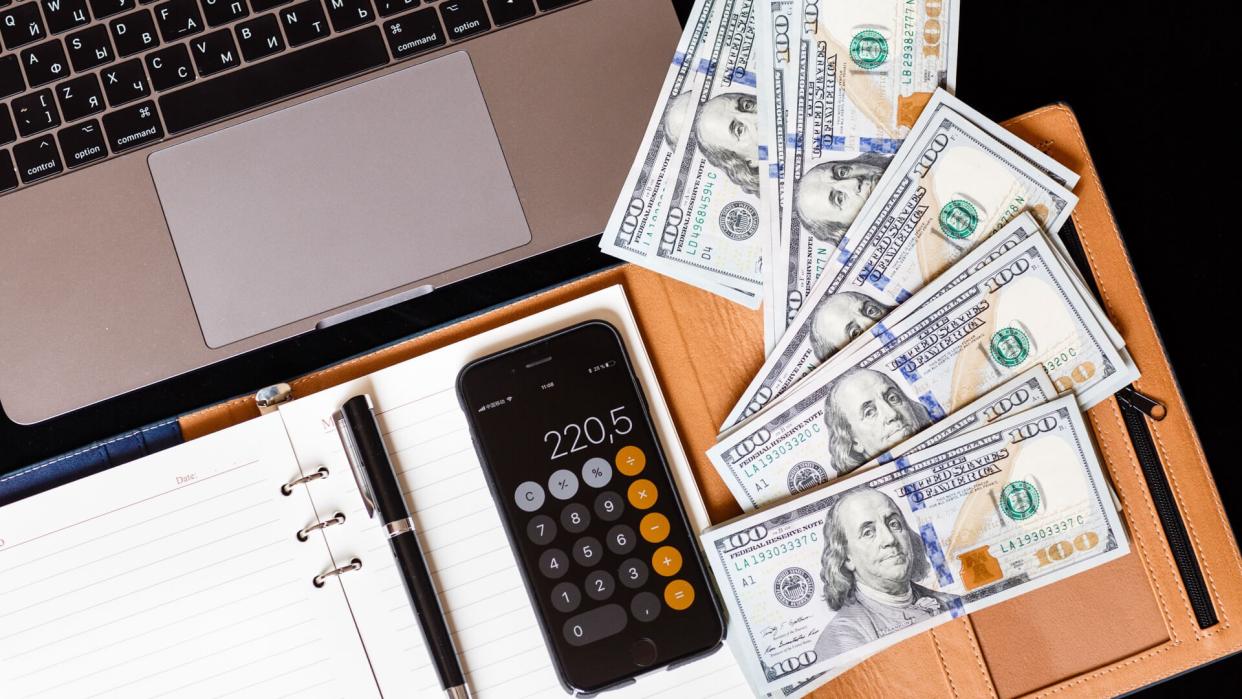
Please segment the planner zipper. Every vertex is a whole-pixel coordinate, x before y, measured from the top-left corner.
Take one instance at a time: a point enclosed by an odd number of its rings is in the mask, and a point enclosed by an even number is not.
[[[1134,452],[1141,468],[1189,602],[1200,628],[1207,628],[1218,624],[1218,618],[1213,605],[1183,519],[1172,494],[1166,471],[1156,450],[1147,419],[1163,420],[1167,412],[1167,406],[1129,386],[1124,387],[1115,394]],[[1059,235],[1066,245],[1071,257],[1080,270],[1090,271],[1078,231],[1071,218],[1061,230]],[[1100,295],[1093,275],[1086,275],[1086,279],[1098,299]]]

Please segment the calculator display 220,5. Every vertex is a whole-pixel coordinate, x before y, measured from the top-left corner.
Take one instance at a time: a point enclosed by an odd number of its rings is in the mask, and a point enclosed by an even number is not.
[[[591,693],[629,681],[639,674],[702,654],[716,646],[723,636],[721,615],[647,409],[646,403],[617,331],[605,321],[590,321],[474,362],[462,370],[457,386],[475,443],[561,679],[571,693]]]

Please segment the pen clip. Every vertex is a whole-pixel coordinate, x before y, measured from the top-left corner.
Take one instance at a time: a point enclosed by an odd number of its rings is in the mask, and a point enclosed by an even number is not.
[[[373,518],[376,510],[374,493],[359,450],[348,420],[343,411],[339,410],[334,413],[334,420],[338,434],[344,448],[345,454],[367,512],[368,518]],[[368,395],[367,402],[370,407],[370,399]]]

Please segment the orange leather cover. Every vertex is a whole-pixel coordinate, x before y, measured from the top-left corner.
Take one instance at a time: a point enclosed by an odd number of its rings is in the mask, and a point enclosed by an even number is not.
[[[883,652],[816,692],[818,697],[887,697],[910,694],[948,697],[1081,695],[1118,695],[1242,649],[1242,629],[1233,628],[1234,613],[1242,609],[1242,562],[1186,407],[1137,282],[1075,117],[1065,105],[1053,105],[1005,122],[1007,127],[1083,176],[1075,191],[1080,200],[1073,217],[1106,311],[1120,331],[1143,375],[1135,387],[1168,407],[1165,419],[1147,421],[1220,621],[1214,627],[1199,629],[1117,405],[1113,398],[1092,409],[1088,416],[1123,508],[1134,551],[1122,559],[1016,599],[945,624]],[[712,295],[631,265],[611,269],[291,381],[295,398],[364,375],[617,282],[624,286],[713,521],[734,517],[740,510],[704,455],[729,409],[763,361],[761,315]],[[252,399],[245,397],[184,416],[180,424],[188,440],[258,415]]]

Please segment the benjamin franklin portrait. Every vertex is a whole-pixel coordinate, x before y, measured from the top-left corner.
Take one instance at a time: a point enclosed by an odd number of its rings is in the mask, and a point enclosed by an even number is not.
[[[816,651],[820,659],[833,657],[948,611],[958,600],[957,596],[929,589],[917,583],[932,571],[923,539],[913,530],[896,504],[883,492],[865,486],[843,494],[829,509],[824,528],[825,546],[821,559],[825,601],[836,613],[825,627],[816,643]]]
[[[803,175],[794,193],[794,206],[803,227],[819,240],[837,245],[870,195],[892,155],[867,152],[859,154],[855,159],[823,163],[814,167]]]
[[[754,96],[741,93],[725,93],[709,99],[702,107],[695,123],[696,135],[700,149],[711,164],[722,171],[736,184],[748,193],[758,195],[759,185],[758,125],[757,101]]]
[[[664,139],[670,148],[675,150],[686,131],[688,122],[695,102],[695,92],[687,91],[676,96],[670,101],[664,117],[663,130]]]
[[[894,307],[878,301],[863,293],[850,291],[827,295],[814,310],[810,327],[810,340],[813,351],[818,360],[822,362],[889,313]]]
[[[887,376],[873,370],[855,368],[835,379],[830,385],[825,400],[825,422],[829,430],[832,465],[839,475],[849,472],[932,423],[929,411],[918,402],[909,398],[894,381]]]

